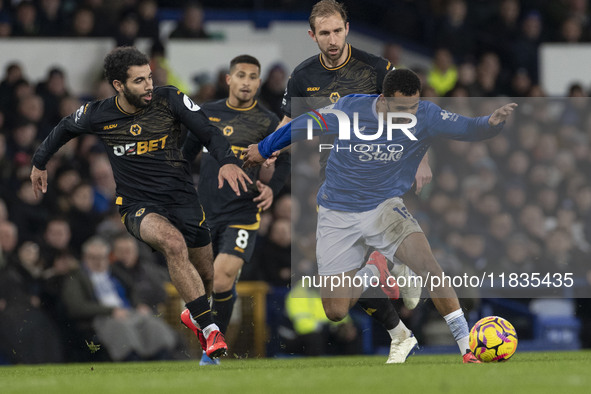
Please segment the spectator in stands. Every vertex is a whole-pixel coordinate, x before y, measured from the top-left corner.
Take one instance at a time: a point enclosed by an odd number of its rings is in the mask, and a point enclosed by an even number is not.
[[[323,308],[321,299],[318,291],[312,287],[304,287],[302,281],[298,281],[286,296],[285,303],[285,312],[290,324],[283,325],[279,331],[286,342],[285,351],[290,354],[300,354],[308,356],[318,356],[332,354],[359,354],[361,349],[360,342],[361,338],[357,334],[357,329],[350,315],[338,322],[332,322],[327,318]]]
[[[6,204],[3,199],[0,198],[0,223],[7,221],[8,221],[8,212]]]
[[[70,198],[75,187],[82,182],[80,171],[69,164],[64,164],[58,168],[54,176],[54,180],[56,187],[50,192],[49,190],[46,198],[52,212],[56,213],[65,214],[70,210],[71,206]]]
[[[538,48],[542,40],[542,19],[540,13],[536,11],[529,11],[521,23],[521,32],[517,39],[512,44],[513,69],[524,68],[531,78],[533,84],[537,84],[539,80],[538,67]]]
[[[21,119],[18,124],[16,124],[12,131],[11,139],[9,140],[7,145],[10,156],[16,166],[27,165],[33,154],[36,147],[37,135],[37,128],[34,123],[25,119]]]
[[[448,48],[454,57],[462,60],[466,55],[474,54],[476,34],[467,17],[467,12],[468,6],[466,0],[450,0],[447,4],[445,15],[439,21],[435,30],[432,43],[434,48],[444,47]]]
[[[12,157],[8,157],[7,144],[6,137],[2,129],[0,127],[0,198],[6,198],[8,193],[10,189],[11,178],[13,174],[13,166]],[[0,118],[2,117],[0,114]]]
[[[55,363],[63,361],[63,353],[56,324],[44,308],[44,281],[41,276],[42,272],[39,255],[39,248],[37,244],[28,241],[19,246],[15,262],[0,275],[0,319],[0,352],[7,356],[15,363]]]
[[[91,8],[82,6],[78,8],[74,11],[70,32],[70,36],[75,37],[95,37],[98,35],[96,25],[96,20],[94,11]]]
[[[503,67],[512,67],[513,63],[511,46],[507,43],[513,43],[517,38],[519,32],[520,0],[501,0],[498,4],[498,9],[494,16],[486,22],[482,28],[480,28],[479,49],[486,51],[492,51],[498,54]]]
[[[226,76],[229,75],[230,71],[224,67],[225,68],[220,68],[217,72],[215,80],[215,92],[214,99],[218,100],[223,99],[228,97],[229,93],[229,87],[226,81]]]
[[[574,197],[577,215],[584,223],[584,232],[586,237],[586,241],[591,244],[591,186],[587,183],[581,186],[576,190],[575,199]]]
[[[55,265],[55,260],[57,256],[68,254],[71,240],[71,230],[68,221],[62,217],[55,217],[48,220],[42,239],[41,249],[45,267],[49,268]]]
[[[62,98],[59,103],[59,112],[60,116],[64,117],[75,112],[81,105],[81,101],[77,98],[73,96],[69,95]]]
[[[506,163],[506,168],[503,169],[504,178],[506,182],[525,182],[528,171],[530,168],[530,164],[531,160],[529,155],[523,150],[516,149],[510,154]]]
[[[573,16],[569,17],[562,23],[558,37],[557,36],[556,41],[568,43],[576,43],[583,42],[587,41],[587,37],[584,34],[583,28],[583,24],[580,19]]]
[[[64,281],[62,299],[66,306],[69,318],[76,322],[77,327],[82,330],[94,329],[101,344],[103,344],[112,359],[116,361],[161,358],[166,358],[166,353],[171,351],[175,344],[175,335],[171,328],[158,318],[153,316],[151,310],[147,305],[138,303],[132,281],[116,267],[109,267],[109,245],[102,238],[94,237],[84,243],[82,256],[83,266]]]
[[[4,79],[0,83],[0,111],[3,111],[6,117],[8,118],[9,112],[7,112],[13,109],[10,106],[12,99],[13,101],[15,88],[18,82],[22,80],[24,77],[22,66],[16,62],[12,62],[7,65],[5,70]]]
[[[89,183],[82,182],[73,189],[71,197],[71,208],[68,214],[68,220],[71,226],[72,234],[71,246],[74,253],[77,254],[80,252],[82,244],[94,235],[98,224],[101,218],[99,214],[93,211],[94,195],[92,187]]]
[[[159,23],[157,16],[158,12],[158,2],[155,0],[142,0],[137,5],[137,10],[139,26],[138,37],[148,37],[154,40],[158,40],[160,36]]]
[[[545,269],[546,272],[554,273],[557,272],[570,272],[577,276],[586,276],[588,269],[588,257],[579,249],[575,245],[573,241],[572,236],[566,229],[556,228],[548,233],[541,261],[539,263],[540,269]]]
[[[295,215],[297,218],[298,211],[297,207],[294,207],[295,202],[292,200],[291,196],[287,195],[283,195],[277,199],[273,205],[273,214],[276,220],[282,219],[286,219],[290,221],[292,217],[292,213],[295,209],[296,213]]]
[[[444,97],[448,92],[452,90],[456,84],[458,79],[458,74],[457,69],[453,61],[453,58],[449,50],[445,48],[440,48],[435,52],[434,61],[427,77],[427,83],[434,88],[437,94]]]
[[[160,86],[171,85],[175,86],[182,91],[189,92],[190,90],[186,84],[174,71],[170,65],[166,56],[166,49],[163,43],[156,39],[152,44],[150,54],[150,66],[153,72],[154,86]]]
[[[22,240],[35,240],[41,237],[48,215],[47,209],[42,202],[42,200],[36,199],[28,181],[24,179],[20,184],[15,194],[15,199],[11,202],[10,213],[10,218],[18,227],[19,231],[19,235]]]
[[[514,231],[514,224],[512,216],[505,212],[498,212],[491,217],[486,240],[486,250],[485,254],[491,262],[496,262],[501,260],[505,253],[505,247],[509,242],[510,238]]]
[[[519,228],[535,243],[541,248],[544,246],[547,233],[547,229],[545,225],[545,218],[542,209],[535,204],[529,203],[523,207],[519,216]]]
[[[40,0],[39,5],[39,28],[40,26],[39,34],[42,36],[60,36],[64,34],[66,25],[66,21],[63,4],[61,0]]]
[[[94,196],[93,211],[101,214],[106,212],[114,206],[116,194],[116,185],[113,176],[113,172],[106,155],[99,155],[90,162],[90,171],[92,180]]]
[[[456,254],[466,272],[480,272],[489,268],[496,262],[489,260],[485,253],[486,242],[483,234],[472,230],[468,230],[462,235],[460,244]]]
[[[166,270],[161,266],[157,265],[152,261],[145,259],[140,259],[138,243],[136,239],[127,233],[119,234],[114,240],[112,253],[115,264],[121,271],[126,273],[133,281],[137,296],[138,302],[149,306],[155,315],[159,313],[159,307],[163,305],[168,297],[164,286],[166,282],[170,282],[169,276]]]
[[[524,68],[518,68],[514,73],[511,80],[510,85],[510,90],[506,93],[511,97],[527,97],[531,89],[532,85],[532,81],[526,69]]]
[[[203,26],[204,12],[202,6],[197,2],[189,2],[185,7],[183,11],[183,15],[181,20],[170,35],[170,38],[201,39],[207,39],[211,36],[204,30]]]
[[[389,61],[394,67],[399,68],[403,67],[402,60],[403,54],[403,50],[402,46],[396,43],[390,42],[392,43],[387,43],[384,47],[382,56]]]
[[[480,60],[477,66],[477,92],[479,97],[492,97],[498,95],[499,91],[499,87],[497,85],[501,70],[498,56],[493,52],[487,52],[480,57]]]
[[[514,233],[509,237],[507,242],[503,249],[504,255],[499,259],[499,263],[497,267],[492,266],[491,268],[497,272],[514,273],[529,273],[539,271],[541,267],[537,267],[532,257],[531,250],[532,250],[531,243],[527,236],[521,233]]]
[[[128,11],[123,14],[119,19],[117,27],[117,32],[115,36],[116,46],[133,46],[138,35],[140,26],[139,24],[138,15],[132,11]]]
[[[57,124],[61,119],[59,108],[60,101],[69,94],[66,84],[66,79],[64,71],[58,67],[52,67],[49,71],[45,80],[37,84],[36,89],[36,94],[42,98],[44,105],[44,119],[50,124]]]
[[[10,15],[6,12],[1,12],[0,10],[0,38],[9,37],[12,35],[12,20]]]
[[[291,222],[287,219],[277,219],[272,224],[267,237],[261,241],[261,245],[260,254],[257,259],[262,274],[262,278],[273,286],[288,286],[291,281]]]
[[[44,104],[43,100],[40,96],[30,93],[32,94],[27,94],[20,99],[17,106],[17,122],[29,122],[33,123],[37,131],[36,138],[39,140],[43,140],[49,133],[52,127],[44,115]]]
[[[458,76],[457,85],[462,87],[466,89],[469,96],[478,96],[477,91],[477,87],[476,78],[477,74],[475,65],[469,61],[463,61],[458,67]]]
[[[288,74],[285,68],[282,64],[277,63],[277,64],[272,65],[261,87],[260,94],[260,99],[263,104],[280,118],[284,115],[281,109],[281,104],[285,90],[288,76]]]
[[[40,29],[39,22],[37,18],[37,11],[34,2],[27,0],[18,3],[15,13],[15,18],[13,28],[12,35],[18,37],[22,36],[29,37],[34,37],[39,35]]]
[[[18,241],[18,227],[14,223],[7,220],[3,220],[5,221],[0,221],[0,271],[16,260],[16,249]]]

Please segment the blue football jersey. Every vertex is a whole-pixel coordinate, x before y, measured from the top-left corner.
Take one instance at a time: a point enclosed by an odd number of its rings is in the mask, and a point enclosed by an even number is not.
[[[352,212],[362,212],[371,210],[387,199],[404,195],[411,188],[419,164],[432,142],[439,137],[467,141],[475,141],[493,137],[501,131],[502,125],[491,127],[488,123],[489,116],[470,118],[449,112],[428,101],[420,101],[416,115],[416,124],[412,127],[388,127],[388,123],[376,110],[377,95],[350,95],[342,98],[334,105],[302,115],[259,142],[259,150],[264,157],[298,140],[310,138],[310,128],[314,125],[314,134],[325,133],[339,134],[333,144],[319,145],[320,150],[330,150],[326,171],[326,178],[317,195],[318,204],[329,209]],[[349,122],[342,122],[345,114]]]

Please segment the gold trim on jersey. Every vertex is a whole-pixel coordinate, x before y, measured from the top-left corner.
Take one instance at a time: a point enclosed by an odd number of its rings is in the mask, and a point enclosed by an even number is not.
[[[233,110],[240,111],[247,111],[252,109],[256,106],[257,102],[257,100],[254,100],[253,104],[250,106],[245,108],[241,108],[232,106],[229,102],[229,100],[226,100],[226,103],[227,107]]]
[[[118,196],[116,199],[115,204],[118,205],[122,205],[123,201],[121,196]]]
[[[117,108],[123,113],[127,115],[132,115],[135,113],[130,113],[126,111],[119,105],[118,101],[118,97],[116,95],[115,99],[115,103]],[[140,111],[138,109],[138,111],[136,113]]]
[[[258,230],[260,227],[260,220],[261,222],[260,212],[256,214],[256,222],[252,224],[246,225],[231,225],[227,227],[234,228],[235,228],[247,230]]]
[[[321,64],[326,70],[333,71],[337,70],[343,67],[348,63],[351,58],[352,55],[351,46],[350,44],[347,44],[348,48],[348,56],[345,62],[342,64],[338,66],[331,68],[325,65],[322,56],[322,54],[319,54],[319,59]]]

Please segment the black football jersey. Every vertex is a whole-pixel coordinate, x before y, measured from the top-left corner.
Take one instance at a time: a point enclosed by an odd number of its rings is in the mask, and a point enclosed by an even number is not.
[[[289,79],[282,104],[282,108],[285,115],[291,118],[295,118],[301,113],[292,113],[292,98],[319,97],[327,98],[326,105],[336,102],[341,97],[351,94],[372,94],[381,93],[383,80],[387,72],[393,68],[390,62],[385,59],[354,48],[349,44],[349,55],[347,59],[342,65],[332,68],[325,65],[321,54],[308,58],[295,68]]]
[[[337,102],[340,98],[350,94],[381,94],[383,81],[388,71],[394,68],[388,60],[354,48],[349,44],[349,55],[347,59],[342,65],[332,68],[325,65],[321,55],[319,54],[309,58],[296,67],[292,73],[287,85],[282,104],[283,113],[290,118],[294,118],[309,110],[310,107],[319,108]],[[330,150],[323,150],[320,154],[320,160],[321,168],[320,172],[321,182],[324,182],[324,173]],[[333,143],[335,135],[320,136],[320,143],[325,144]],[[309,98],[315,98],[307,104],[302,100],[292,107],[292,99],[297,98]],[[327,100],[319,100],[323,97]]]
[[[120,106],[116,96],[104,100],[91,102],[81,107],[73,114],[62,119],[40,146],[33,157],[33,164],[40,169],[44,169],[51,156],[63,145],[72,138],[85,133],[96,134],[105,145],[112,168],[117,188],[117,205],[126,205],[139,202],[149,202],[163,204],[183,204],[195,202],[197,198],[188,163],[184,158],[180,149],[181,125],[185,125],[209,150],[213,157],[221,163],[241,164],[231,150],[229,144],[218,128],[211,125],[203,112],[190,98],[173,86],[154,88],[151,103],[134,114],[125,112]]]
[[[223,223],[250,224],[257,222],[258,209],[253,199],[259,194],[255,184],[261,167],[245,170],[253,182],[249,187],[249,191],[238,196],[226,185],[221,190],[217,188],[217,179],[220,167],[219,163],[213,158],[209,152],[205,152],[202,156],[198,188],[199,194],[203,196],[202,203],[209,224]],[[205,103],[202,108],[212,124],[218,127],[229,142],[232,150],[237,157],[241,157],[245,149],[251,144],[256,144],[274,131],[279,123],[277,116],[259,104],[256,100],[250,107],[244,108],[232,107],[226,99]],[[289,155],[276,163],[276,171],[271,182],[282,186],[289,171]],[[190,163],[201,149],[198,139],[189,134],[183,148],[183,154]]]

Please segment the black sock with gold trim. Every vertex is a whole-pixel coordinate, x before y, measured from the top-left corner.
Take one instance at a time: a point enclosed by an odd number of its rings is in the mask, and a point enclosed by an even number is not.
[[[197,323],[201,329],[202,329],[214,323],[210,305],[207,297],[208,296],[204,295],[190,302],[186,303],[186,306],[189,310],[193,318]]]
[[[371,288],[363,294],[367,297],[358,299],[358,305],[368,314],[373,318],[383,324],[386,329],[389,330],[397,326],[400,322],[400,318],[391,300],[383,297],[383,292],[380,299],[380,293],[376,290],[376,294],[371,294],[373,288]]]
[[[225,334],[230,321],[234,306],[237,296],[236,290],[234,285],[231,290],[223,292],[217,293],[213,293],[213,301],[212,305],[214,322],[217,324],[223,334]]]

